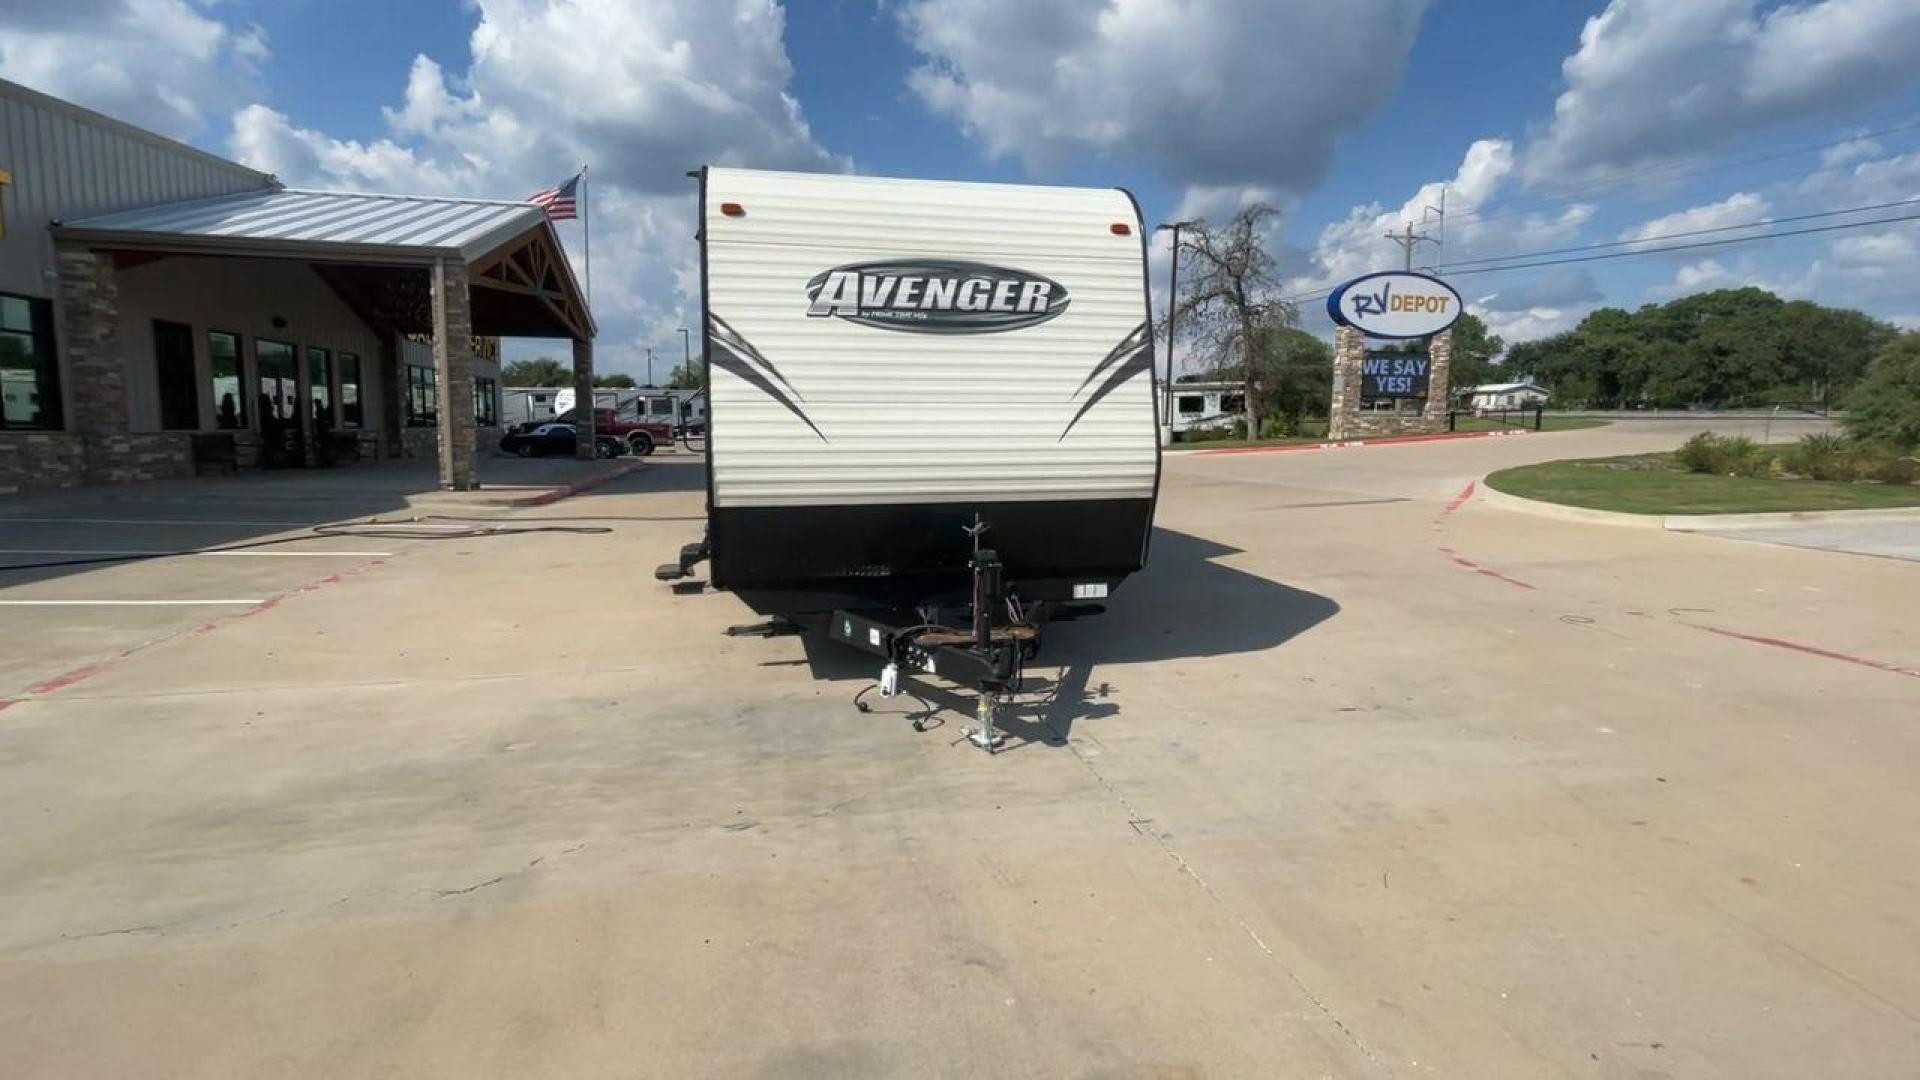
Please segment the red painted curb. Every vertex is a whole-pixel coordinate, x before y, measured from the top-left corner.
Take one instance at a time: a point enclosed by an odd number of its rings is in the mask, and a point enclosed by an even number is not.
[[[537,507],[550,505],[565,499],[591,490],[643,467],[645,463],[636,461],[618,466],[606,473],[570,484],[527,499],[515,500],[507,505],[517,508]]]
[[[1424,435],[1390,436],[1381,438],[1290,444],[1261,447],[1242,447],[1201,450],[1171,451],[1176,454],[1191,456],[1205,456],[1354,448],[1363,447],[1530,434],[1525,430],[1507,431],[1459,432]]]

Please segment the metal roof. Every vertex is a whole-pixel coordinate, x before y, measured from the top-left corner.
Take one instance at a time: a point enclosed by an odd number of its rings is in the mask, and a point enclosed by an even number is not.
[[[454,254],[470,260],[491,251],[512,238],[546,223],[542,209],[520,202],[284,189],[259,191],[148,206],[58,223],[61,234],[75,239],[300,255],[341,254],[413,261]]]
[[[1539,386],[1528,379],[1527,381],[1487,384],[1483,384],[1465,388],[1460,392],[1485,393],[1497,393],[1515,391],[1524,389],[1545,392],[1545,388]]]

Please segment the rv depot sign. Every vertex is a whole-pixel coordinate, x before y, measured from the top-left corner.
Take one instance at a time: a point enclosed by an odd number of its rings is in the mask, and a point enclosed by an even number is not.
[[[1427,275],[1408,272],[1382,272],[1359,277],[1334,290],[1327,299],[1328,313],[1337,324],[1354,328],[1371,337],[1403,339],[1432,336],[1450,328],[1462,313],[1462,301],[1458,293],[1444,282]]]
[[[809,317],[837,317],[861,325],[891,330],[940,334],[978,334],[1021,329],[1049,321],[1068,309],[1068,290],[1057,281],[1027,271],[975,262],[951,260],[889,260],[844,265],[822,272],[808,281]]]

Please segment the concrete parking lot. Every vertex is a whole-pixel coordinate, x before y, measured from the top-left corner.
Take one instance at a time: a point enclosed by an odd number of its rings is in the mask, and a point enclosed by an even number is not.
[[[0,685],[0,1076],[132,1076],[1891,1077],[1920,1062],[1920,792],[1911,781],[1920,758],[1920,581],[1911,562],[1705,536],[1581,524],[1495,510],[1474,499],[1476,478],[1512,463],[1671,448],[1695,428],[1630,420],[1586,431],[1343,450],[1167,458],[1151,563],[1100,619],[1057,627],[995,758],[960,741],[961,717],[917,735],[898,700],[862,715],[849,702],[872,675],[862,659],[796,640],[723,637],[751,614],[728,594],[674,594],[649,573],[700,531],[700,465],[664,458],[585,495],[497,517],[611,530],[436,539],[304,538],[282,557],[189,557],[0,578],[0,599],[234,600],[246,605],[0,605],[11,643]],[[106,495],[0,507],[4,549],[166,547],[311,525],[272,500],[172,506],[142,526]]]

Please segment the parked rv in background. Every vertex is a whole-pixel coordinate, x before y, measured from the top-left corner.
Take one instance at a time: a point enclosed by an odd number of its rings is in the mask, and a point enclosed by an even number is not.
[[[1177,441],[1183,434],[1226,429],[1237,421],[1244,422],[1246,412],[1245,385],[1238,382],[1181,382],[1172,386],[1173,408],[1172,436]]]
[[[596,390],[594,394],[596,411],[609,412],[625,424],[645,423],[670,429],[676,436],[686,432],[697,436],[705,431],[707,395],[702,388],[640,387]],[[501,421],[504,426],[528,428],[572,415],[576,397],[575,389],[568,387],[510,387],[503,390]]]

